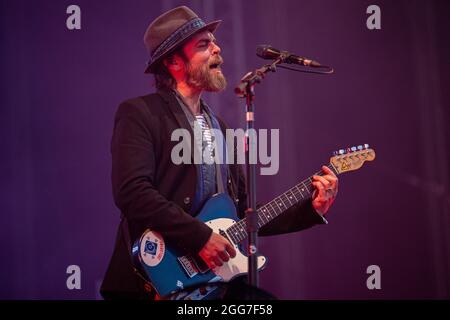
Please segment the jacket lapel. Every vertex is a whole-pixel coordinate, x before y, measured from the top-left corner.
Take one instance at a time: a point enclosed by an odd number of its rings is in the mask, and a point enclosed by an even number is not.
[[[169,109],[174,116],[180,127],[189,130],[192,138],[194,134],[190,124],[173,93],[167,90],[160,90],[156,93],[158,93],[168,105]]]
[[[200,176],[200,164],[195,164],[193,147],[196,148],[194,137],[194,133],[192,128],[188,120],[177,99],[174,94],[168,90],[158,90],[157,92],[167,104],[168,108],[175,118],[180,128],[183,128],[188,130],[190,134],[190,150],[189,151],[191,155],[191,163],[195,165],[197,177],[197,181]],[[189,137],[184,137],[184,139],[188,139]]]

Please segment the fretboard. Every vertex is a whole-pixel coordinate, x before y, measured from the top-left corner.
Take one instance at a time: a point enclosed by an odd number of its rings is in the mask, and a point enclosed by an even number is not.
[[[260,228],[293,206],[297,204],[305,202],[309,200],[314,190],[314,186],[312,184],[312,176],[316,175],[321,176],[325,175],[321,170],[313,175],[291,188],[287,191],[257,209],[257,218],[258,228]],[[226,232],[228,236],[236,245],[247,237],[246,217],[227,229]],[[336,171],[330,163],[327,167],[329,168],[337,175]]]

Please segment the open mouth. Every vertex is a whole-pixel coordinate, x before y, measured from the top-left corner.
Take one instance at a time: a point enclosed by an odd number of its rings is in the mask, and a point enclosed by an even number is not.
[[[220,65],[222,64],[218,63],[214,63],[216,64],[211,64],[210,67],[210,69],[219,69],[220,71]]]

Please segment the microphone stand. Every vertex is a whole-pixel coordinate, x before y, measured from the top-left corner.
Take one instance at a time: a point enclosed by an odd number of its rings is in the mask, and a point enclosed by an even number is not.
[[[254,88],[256,84],[261,82],[267,72],[276,72],[276,65],[284,62],[290,55],[282,55],[270,64],[268,64],[252,72],[247,73],[241,80],[240,84],[235,89],[235,93],[242,98],[246,98],[246,119],[245,152],[246,163],[247,187],[247,194],[248,198],[247,205],[247,209],[245,213],[246,219],[246,224],[248,236],[248,281],[251,286],[255,287],[259,287],[258,274],[257,258],[258,248],[258,240],[257,235],[259,227],[258,224],[258,218],[256,206],[256,161],[249,161],[257,159],[251,159],[251,155],[255,150],[255,139],[250,137],[254,132],[255,115],[254,106],[254,101],[255,93]],[[252,296],[253,299],[258,298]]]

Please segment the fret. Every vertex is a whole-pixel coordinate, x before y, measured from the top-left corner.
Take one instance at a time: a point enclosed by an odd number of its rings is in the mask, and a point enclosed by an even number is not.
[[[269,202],[270,207],[272,210],[271,209],[271,214],[273,217],[277,217],[279,213],[276,209],[275,205],[274,207],[272,200],[271,202]]]
[[[263,221],[264,220],[259,219],[260,218],[258,215],[258,229],[259,228],[265,225],[267,223]]]
[[[273,219],[273,216],[271,211],[269,210],[271,209],[266,206],[264,206],[264,213],[268,215],[270,218],[271,219]]]
[[[239,242],[239,237],[238,237],[234,234],[235,232],[235,227],[236,223],[234,224],[233,224],[229,227],[228,228],[225,232],[228,236],[228,237],[234,244],[238,244]]]
[[[283,210],[281,206],[279,199],[278,201],[279,197],[278,197],[273,200],[277,206],[280,210],[280,214]]]
[[[289,199],[286,194],[287,193],[285,193],[281,195],[282,200],[283,198],[282,199],[283,195],[286,200],[286,202],[283,201],[285,204],[286,209],[290,208],[292,205],[292,204],[289,200]],[[286,204],[287,202],[287,206]]]
[[[239,243],[242,239],[246,238],[245,237],[245,235],[242,231],[242,221],[240,221],[232,226],[233,230],[233,234],[237,236],[236,237]]]
[[[291,191],[287,191],[285,194],[285,195],[289,202],[291,206],[295,204],[295,202],[290,200],[292,200],[292,191],[290,196],[289,193]]]
[[[238,244],[242,239],[240,235],[238,235],[240,234],[235,232],[237,231],[232,231],[236,233],[232,233],[233,240],[235,244]]]
[[[272,202],[267,203],[270,205],[268,209],[269,209],[269,212],[272,218],[274,218],[278,216],[278,213],[276,209],[273,205]]]
[[[246,222],[247,221],[244,220],[240,221],[236,227],[236,229],[238,230],[239,238],[240,236],[240,241],[244,239],[245,239],[246,235],[247,237],[246,230]]]
[[[273,204],[274,202],[275,204],[279,209],[280,211],[281,212],[277,213],[277,215],[282,212],[281,206],[280,208],[276,200],[278,198],[274,198],[276,199],[272,200]]]
[[[227,229],[226,233],[232,242],[236,244],[238,243],[238,241],[237,237],[235,237],[233,233],[234,231],[233,229],[234,225],[233,225]]]
[[[273,218],[269,211],[267,210],[267,206],[265,205],[260,208],[261,212],[262,215],[266,216],[266,217],[268,220],[269,221],[273,219]]]
[[[298,198],[296,197],[294,191],[293,193],[292,189],[290,189],[291,191],[290,190],[291,193],[294,197],[297,203],[298,202],[299,202]]]
[[[328,166],[327,164],[328,169],[329,167],[331,171],[332,171],[337,177],[338,173],[336,169],[331,162]]]
[[[302,192],[300,188],[300,185],[297,190],[297,196],[299,196],[301,200],[304,200],[305,198],[305,196]],[[305,190],[302,191],[305,192]]]
[[[246,229],[247,227],[246,222],[247,224],[246,218],[242,220],[240,220],[244,222],[244,225],[240,231],[241,232],[245,233],[244,239],[247,235],[247,229]],[[257,219],[257,223],[258,227],[261,227],[265,225],[266,224],[265,222],[261,220],[260,216],[258,214]]]
[[[300,194],[303,200],[305,197],[302,192],[302,190],[301,192],[302,188],[301,190],[298,184],[295,188],[297,189]],[[304,189],[303,190],[304,192]]]
[[[270,216],[268,217],[267,215],[263,214],[262,215],[260,211],[258,214],[258,216],[262,219],[260,220],[264,223],[261,225],[264,225],[270,221],[271,219],[272,221],[272,217]],[[265,222],[263,218],[263,216],[266,220]]]
[[[297,188],[293,187],[292,190],[293,191],[291,191],[297,202],[301,201],[304,198],[302,198],[300,193]]]
[[[312,194],[314,190],[314,186],[312,184],[312,177],[309,178],[310,183],[309,188],[309,192]]]
[[[278,215],[276,211],[274,205],[273,207],[272,201],[268,203],[272,209],[275,214],[276,217]]]
[[[236,244],[238,244],[243,238],[243,234],[242,236],[236,228],[235,230],[234,228],[233,233],[234,231],[233,236],[236,240]]]
[[[311,193],[311,190],[308,188],[304,182],[302,182],[302,183],[304,187],[304,190],[305,188],[307,192]],[[302,189],[303,191],[303,188]]]
[[[233,232],[236,237],[238,240],[239,243],[241,240],[245,238],[245,234],[242,233],[236,224],[234,224],[233,227]]]
[[[247,234],[246,233],[246,222],[244,219],[242,223],[242,220],[239,224],[238,229],[240,233],[242,238],[241,240],[245,238]]]
[[[288,207],[289,209],[289,206],[286,206],[286,204],[283,199],[282,196],[284,195],[280,195],[278,198],[279,200],[278,202],[280,206],[280,203],[283,207],[283,211],[282,209],[283,213]]]
[[[264,223],[264,219],[263,218],[267,219],[266,220],[266,222],[269,222],[270,221],[269,217],[265,216],[267,215],[261,214],[262,215],[258,214],[258,218],[259,218],[259,216]]]
[[[272,219],[273,218],[272,211],[273,210],[270,206],[269,207],[270,203],[266,203],[268,204],[264,205],[264,211],[263,211],[266,216],[267,216],[268,213]]]
[[[291,207],[291,205],[287,198],[285,194],[283,193],[280,197],[280,199],[282,200],[284,207],[285,205],[285,210]]]
[[[280,201],[284,208],[282,211],[284,211],[290,207],[288,206],[287,206],[282,197],[283,197],[283,194],[278,197],[280,200]]]

